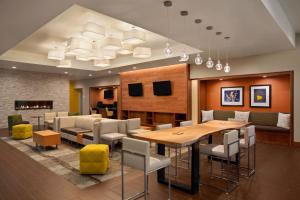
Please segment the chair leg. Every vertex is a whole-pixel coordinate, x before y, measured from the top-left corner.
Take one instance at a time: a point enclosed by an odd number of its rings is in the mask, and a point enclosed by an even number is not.
[[[146,173],[146,171],[144,171],[144,196],[145,200],[149,199],[148,198],[148,194],[147,192],[148,188],[148,183],[147,179],[148,177]]]
[[[124,191],[124,162],[123,153],[122,151],[121,160],[121,174],[122,188],[122,200],[124,200],[124,194],[125,196]]]
[[[171,200],[171,182],[170,171],[170,167],[172,166],[168,166],[168,177],[169,175],[168,180],[168,200]]]

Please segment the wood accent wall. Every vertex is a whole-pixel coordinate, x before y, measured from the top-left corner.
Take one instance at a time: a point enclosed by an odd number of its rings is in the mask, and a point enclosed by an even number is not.
[[[189,68],[187,64],[179,64],[175,65],[167,66],[139,70],[126,72],[122,72],[120,75],[121,86],[122,104],[122,110],[137,111],[157,112],[168,113],[188,113],[189,111],[190,90],[189,75]],[[170,80],[172,88],[172,96],[155,96],[153,93],[153,87],[152,83],[155,81],[163,81],[166,80]],[[133,97],[129,96],[128,91],[128,83],[143,83],[143,97]]]
[[[104,105],[105,104],[113,104],[114,102],[118,102],[118,88],[117,86],[113,86],[113,87],[104,88],[100,89],[98,87],[96,88],[94,87],[90,88],[89,99],[91,108],[92,107],[96,107],[98,101],[102,101]],[[114,98],[112,99],[104,99],[104,91],[108,89],[112,89],[114,92]],[[114,87],[116,88],[113,88]]]

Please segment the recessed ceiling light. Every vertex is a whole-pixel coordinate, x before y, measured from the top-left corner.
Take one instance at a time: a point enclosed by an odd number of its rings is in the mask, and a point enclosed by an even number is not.
[[[110,70],[108,70],[108,74],[111,74],[113,72]]]
[[[138,68],[135,66],[131,68],[134,69],[134,70]]]
[[[221,78],[218,80],[222,81],[224,79]]]
[[[64,74],[68,74],[67,70],[65,73],[64,71]]]
[[[91,74],[87,75],[90,77],[93,75]]]
[[[265,75],[261,77],[266,78],[268,77]]]
[[[15,66],[10,67],[13,69],[14,69],[18,68]]]

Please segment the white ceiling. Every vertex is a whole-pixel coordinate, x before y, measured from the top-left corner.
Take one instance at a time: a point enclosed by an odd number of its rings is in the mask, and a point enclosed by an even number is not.
[[[292,33],[293,29],[299,32],[298,10],[299,6],[299,0],[228,0],[224,1],[216,0],[173,0],[173,5],[170,10],[171,22],[171,38],[175,41],[183,43],[195,48],[207,51],[209,44],[209,37],[213,38],[212,43],[213,55],[215,58],[217,49],[221,48],[221,57],[225,54],[224,49],[219,47],[224,47],[223,36],[231,36],[229,54],[231,58],[249,56],[291,49],[294,48]],[[134,25],[160,35],[168,36],[165,9],[162,5],[163,0],[116,0],[112,1],[102,0],[45,0],[41,1],[31,0],[24,1],[12,0],[1,0],[0,5],[0,18],[1,22],[0,41],[0,53],[4,53],[7,50],[13,47],[36,31],[41,27],[69,8],[75,3],[79,5]],[[285,18],[286,15],[292,26],[289,31],[284,30],[286,26],[281,26],[278,19]],[[276,10],[272,12],[273,4],[282,7],[283,13],[276,15]],[[181,10],[188,10],[189,14],[185,22],[179,14]],[[197,18],[204,20],[200,25],[196,25],[193,20]],[[211,25],[215,27],[214,31],[207,31],[204,27]],[[222,36],[212,36],[215,31],[223,31]],[[31,53],[25,56],[29,60]],[[266,7],[266,2],[272,6]],[[123,59],[124,65],[129,65]]]

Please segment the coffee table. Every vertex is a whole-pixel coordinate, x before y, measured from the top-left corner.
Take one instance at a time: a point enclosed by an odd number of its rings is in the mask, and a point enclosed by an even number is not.
[[[51,146],[55,145],[57,149],[58,147],[58,145],[61,144],[61,135],[60,133],[49,130],[45,130],[41,131],[37,131],[33,133],[33,140],[36,144],[36,148],[40,147],[38,146],[43,146],[45,149],[47,146]]]

